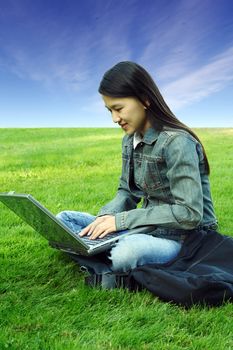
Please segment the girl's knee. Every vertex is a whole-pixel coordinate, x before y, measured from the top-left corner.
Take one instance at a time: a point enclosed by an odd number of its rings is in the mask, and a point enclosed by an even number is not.
[[[72,230],[77,231],[82,229],[88,225],[95,220],[95,216],[85,212],[71,211],[62,211],[56,215],[57,218],[64,223],[69,226]]]
[[[62,211],[56,214],[56,218],[60,220],[64,220],[67,216],[67,211]]]
[[[181,244],[177,242],[155,237],[142,235],[131,235],[121,239],[112,249],[110,253],[110,258],[112,261],[112,269],[115,271],[123,271],[125,272],[138,266],[150,263],[163,263],[167,262],[175,257],[179,252],[181,248]]]
[[[120,241],[112,248],[110,253],[110,257],[109,257],[112,262],[112,270],[115,271],[120,271],[125,272],[136,267],[138,258],[136,255],[134,250],[130,246],[125,243],[121,241]]]

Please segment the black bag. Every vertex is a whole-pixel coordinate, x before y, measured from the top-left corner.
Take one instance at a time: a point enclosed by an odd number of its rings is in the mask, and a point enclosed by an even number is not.
[[[80,270],[85,274],[84,280],[85,284],[91,287],[100,287],[104,289],[122,288],[126,288],[130,290],[138,291],[140,287],[134,280],[129,277],[129,273],[114,273],[111,268],[111,263],[104,252],[95,256],[91,256],[91,257],[72,254],[68,255],[80,266]]]
[[[150,264],[139,267],[131,271],[130,276],[131,283],[135,282],[141,286],[147,289],[162,300],[179,304],[188,307],[194,304],[219,305],[227,300],[232,302],[233,296],[233,238],[220,234],[213,230],[203,231],[193,230],[187,237],[178,256],[171,262],[164,264]]]

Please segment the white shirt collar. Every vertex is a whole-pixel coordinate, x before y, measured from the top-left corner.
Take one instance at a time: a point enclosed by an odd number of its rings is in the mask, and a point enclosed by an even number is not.
[[[142,141],[143,138],[140,133],[136,132],[135,131],[133,138],[133,145],[134,149],[136,148],[138,144]]]

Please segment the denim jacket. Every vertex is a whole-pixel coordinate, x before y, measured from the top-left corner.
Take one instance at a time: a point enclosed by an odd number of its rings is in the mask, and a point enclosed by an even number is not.
[[[125,135],[122,142],[122,172],[117,193],[114,199],[100,209],[98,216],[109,214],[115,215],[117,230],[129,229],[137,227],[151,225],[154,236],[180,240],[188,230],[210,226],[215,227],[217,223],[213,207],[208,176],[205,171],[202,148],[199,142],[186,131],[180,129],[164,128],[162,132],[150,127],[145,133],[141,142],[133,149],[133,135]],[[136,205],[143,199],[141,209]]]

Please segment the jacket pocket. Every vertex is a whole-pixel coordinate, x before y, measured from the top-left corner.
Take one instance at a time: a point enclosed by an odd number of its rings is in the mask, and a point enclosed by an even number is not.
[[[162,162],[160,158],[149,157],[147,156],[148,157],[143,157],[142,161],[141,170],[142,170],[141,175],[141,183],[144,190],[148,191],[154,191],[162,187],[162,181],[160,175],[158,166],[158,162]]]

